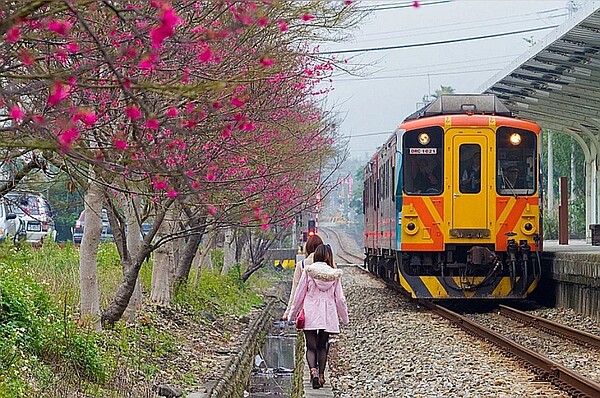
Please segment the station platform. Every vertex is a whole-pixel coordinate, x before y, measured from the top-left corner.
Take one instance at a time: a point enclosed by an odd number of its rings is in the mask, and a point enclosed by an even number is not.
[[[557,240],[544,240],[543,245],[543,251],[556,252],[563,252],[586,253],[600,253],[600,246],[594,246],[584,240],[578,239],[569,239],[567,244],[559,244]]]
[[[303,377],[304,395],[305,398],[333,398],[333,393],[329,379],[329,374],[327,368],[325,371],[325,385],[318,389],[313,389],[310,376],[310,370],[306,364],[304,364],[304,375]]]

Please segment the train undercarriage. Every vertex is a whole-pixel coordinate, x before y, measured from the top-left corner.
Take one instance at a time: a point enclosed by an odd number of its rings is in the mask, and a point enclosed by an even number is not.
[[[410,252],[382,251],[378,253],[366,253],[365,266],[370,272],[389,282],[397,283],[414,298],[434,299],[495,298],[501,299],[510,298],[520,299],[526,297],[537,285],[541,274],[539,253],[531,250],[526,241],[518,242],[511,240],[505,252],[495,252],[492,244],[488,246],[446,245],[446,250],[438,252]]]

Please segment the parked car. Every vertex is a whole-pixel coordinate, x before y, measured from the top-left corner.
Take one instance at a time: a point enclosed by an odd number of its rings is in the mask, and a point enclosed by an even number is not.
[[[0,242],[4,241],[9,237],[14,237],[16,233],[17,229],[17,217],[8,202],[5,198],[0,198]]]
[[[109,222],[107,213],[106,209],[102,209],[102,227],[101,242],[112,241],[114,240],[112,229]],[[81,243],[83,235],[85,220],[85,210],[81,212],[81,213],[73,229],[73,242],[79,244]]]
[[[24,241],[32,243],[42,243],[48,240],[55,241],[56,234],[54,218],[50,204],[41,194],[29,192],[10,192],[4,198],[10,210],[10,214],[16,214],[15,224],[16,228],[15,236],[18,241]]]

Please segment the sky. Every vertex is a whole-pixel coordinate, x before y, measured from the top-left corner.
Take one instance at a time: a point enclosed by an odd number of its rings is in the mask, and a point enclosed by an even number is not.
[[[368,65],[359,77],[337,72],[333,78],[332,90],[327,96],[327,105],[334,108],[340,123],[340,134],[349,138],[350,158],[366,160],[374,154],[378,146],[382,145],[404,118],[418,109],[423,102],[423,97],[432,94],[442,85],[454,88],[456,93],[477,93],[482,85],[530,48],[530,42],[540,41],[554,29],[550,26],[561,24],[569,18],[568,0],[455,0],[451,1],[435,0],[419,1],[419,7],[412,7],[412,1],[390,1],[364,0],[356,2],[355,6],[381,10],[372,12],[354,33],[354,40],[341,43],[321,45],[321,51],[343,51],[363,49],[368,51],[336,53],[336,59],[348,58],[352,65]],[[450,43],[429,45],[423,44],[442,41],[455,41]],[[401,47],[405,48],[375,50],[380,47]],[[475,39],[480,36],[498,36],[489,38]],[[525,29],[531,31],[511,34]]]

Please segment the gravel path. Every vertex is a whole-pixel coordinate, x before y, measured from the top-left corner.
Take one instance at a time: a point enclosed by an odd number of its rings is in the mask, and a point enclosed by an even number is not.
[[[534,374],[514,359],[505,356],[494,346],[469,335],[441,318],[426,311],[393,291],[387,289],[383,283],[353,267],[345,267],[343,283],[349,307],[351,323],[343,328],[341,334],[334,337],[330,357],[331,383],[335,398],[376,397],[566,397],[570,396],[549,383],[537,380]],[[564,309],[542,309],[533,313],[593,333],[600,331],[600,325],[593,320]],[[358,254],[362,252],[359,245],[339,230],[345,248]],[[582,352],[578,358],[586,358]]]

